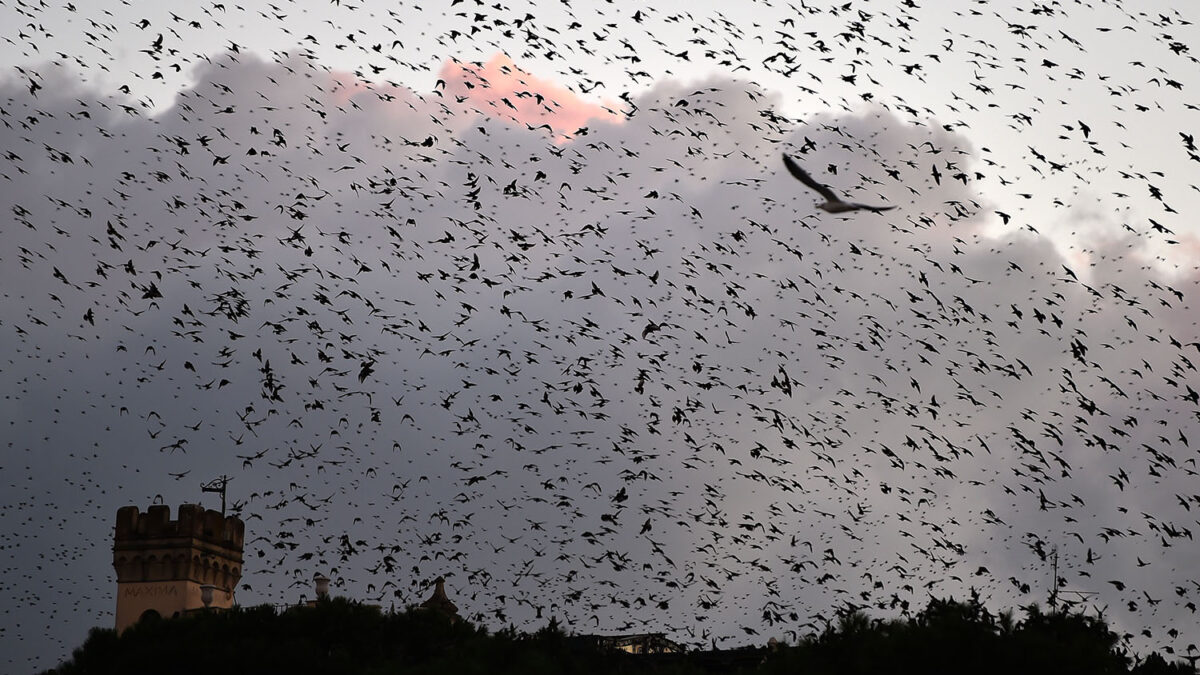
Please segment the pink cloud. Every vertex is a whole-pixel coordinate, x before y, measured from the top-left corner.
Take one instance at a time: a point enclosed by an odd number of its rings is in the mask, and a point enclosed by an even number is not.
[[[562,141],[570,137],[592,119],[616,124],[624,119],[614,111],[615,107],[587,102],[566,88],[552,81],[540,78],[521,70],[506,54],[498,53],[482,66],[452,60],[445,63],[439,74],[446,97],[454,97],[488,115],[536,127],[548,125],[552,134]]]

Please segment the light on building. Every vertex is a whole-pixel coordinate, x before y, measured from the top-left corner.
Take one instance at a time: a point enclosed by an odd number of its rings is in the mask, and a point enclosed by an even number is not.
[[[214,591],[217,587],[211,584],[206,584],[201,586],[200,585],[201,596],[201,600],[205,608],[208,609],[212,604],[214,597]]]

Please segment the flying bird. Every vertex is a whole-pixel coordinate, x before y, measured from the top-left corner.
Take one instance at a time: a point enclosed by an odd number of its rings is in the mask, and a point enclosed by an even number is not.
[[[1185,169],[1200,161],[1193,127],[1146,121],[1186,117],[1189,53],[1184,9],[1061,21],[1077,38],[981,12],[945,17],[954,34],[1006,33],[998,50],[918,38],[944,23],[913,8],[889,19],[863,2],[807,3],[753,25],[703,9],[689,14],[576,12],[565,45],[544,21],[481,3],[423,28],[405,11],[352,19],[353,2],[313,3],[314,21],[217,0],[190,16],[150,20],[118,8],[104,21],[64,20],[89,2],[21,3],[24,28],[4,34],[15,48],[1,85],[0,200],[5,294],[0,321],[7,373],[0,428],[12,469],[0,478],[0,569],[40,598],[0,608],[0,673],[54,668],[86,625],[112,617],[111,562],[90,554],[111,540],[112,472],[132,470],[147,479],[116,502],[137,504],[143,491],[168,507],[200,496],[191,480],[224,455],[241,474],[229,510],[244,521],[256,601],[295,601],[291,585],[321,568],[373,604],[407,604],[427,578],[467,591],[463,617],[487,626],[541,627],[543,613],[590,618],[588,631],[627,633],[653,628],[697,645],[821,632],[832,603],[893,616],[977,585],[990,600],[1037,601],[1057,543],[1064,578],[1097,606],[1139,603],[1121,623],[1181,631],[1171,649],[1200,644],[1200,585],[1177,560],[1191,550],[1197,506],[1200,331],[1193,324],[1200,273],[1163,248],[1197,232],[1182,214],[1200,198]],[[847,181],[834,155],[879,163],[862,181],[923,197],[882,227],[805,229],[742,167],[769,144],[827,214],[896,208]],[[1096,231],[1082,264],[1033,227],[1085,191],[1098,193]],[[702,50],[730,76],[650,97],[659,75],[633,70],[650,51],[686,59]],[[583,53],[595,64],[537,74],[502,54],[483,64],[452,59],[519,35],[534,65]],[[891,91],[860,113],[800,83],[837,81],[876,88],[901,74],[910,106]],[[446,64],[429,89],[398,35],[427,29],[441,35],[420,60]],[[1096,71],[1075,53],[1102,51],[1117,32],[1145,61]],[[246,61],[231,25],[305,46]],[[1066,84],[1095,102],[1085,116],[1042,103]],[[973,70],[953,82],[933,78],[958,48]],[[839,35],[804,32],[824,15],[851,22]],[[622,93],[620,109],[581,99],[599,87]],[[799,122],[776,104],[799,96],[812,114]],[[774,22],[774,57],[749,59]],[[1033,52],[1066,65],[1038,70],[1021,53]],[[191,53],[191,29],[212,37],[205,54]],[[1154,250],[1169,265],[1140,265],[1137,254]],[[64,51],[50,61],[45,24]],[[1015,227],[988,235],[977,218]],[[322,53],[356,72],[338,75]],[[1138,152],[1162,140],[1168,152]]]
[[[815,180],[801,167],[785,153],[783,160],[789,172],[807,186],[822,196],[826,201],[816,206],[829,213],[838,213],[862,210],[866,210],[878,213],[895,208],[895,205],[885,206],[876,206],[844,201],[831,190]]]

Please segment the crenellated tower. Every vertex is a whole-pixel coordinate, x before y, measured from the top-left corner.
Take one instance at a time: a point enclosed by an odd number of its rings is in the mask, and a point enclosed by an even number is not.
[[[171,617],[207,607],[228,609],[233,606],[235,589],[241,577],[244,534],[244,524],[240,519],[195,505],[186,504],[179,507],[177,520],[171,520],[169,506],[153,505],[143,515],[135,505],[118,509],[113,551],[113,563],[117,577],[116,631],[120,632],[147,616]]]

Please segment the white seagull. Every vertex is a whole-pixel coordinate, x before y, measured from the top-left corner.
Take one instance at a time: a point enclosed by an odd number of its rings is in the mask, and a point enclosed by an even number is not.
[[[807,186],[822,196],[826,201],[816,206],[829,213],[838,213],[862,210],[866,210],[878,213],[895,208],[895,205],[883,206],[875,206],[844,201],[835,194],[832,190],[816,181],[801,167],[792,159],[784,153],[783,160],[789,172]]]

